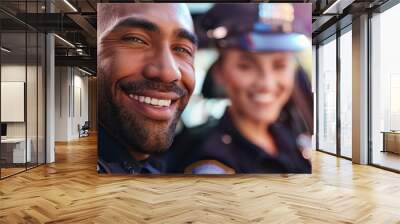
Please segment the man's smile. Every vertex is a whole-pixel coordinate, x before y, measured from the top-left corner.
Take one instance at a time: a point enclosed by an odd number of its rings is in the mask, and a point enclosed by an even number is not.
[[[153,98],[146,96],[139,95],[129,94],[129,98],[134,99],[142,103],[150,104],[150,105],[162,107],[166,107],[170,106],[171,102],[171,100],[169,99],[161,99]]]
[[[124,96],[123,104],[146,117],[152,120],[165,121],[172,120],[177,112],[177,103],[181,97],[177,93],[171,92],[164,92],[156,90],[143,90],[139,92],[129,91],[125,91],[120,89]]]

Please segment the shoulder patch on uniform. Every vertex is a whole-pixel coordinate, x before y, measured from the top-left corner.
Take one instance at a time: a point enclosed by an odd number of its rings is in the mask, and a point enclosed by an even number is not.
[[[200,160],[186,167],[184,173],[187,174],[235,174],[235,170],[216,160]]]

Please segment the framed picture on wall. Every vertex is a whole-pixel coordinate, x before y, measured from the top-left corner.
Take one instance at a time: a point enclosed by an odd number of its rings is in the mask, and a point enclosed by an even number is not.
[[[1,122],[24,122],[25,106],[24,107],[25,99],[25,82],[14,82],[2,81],[1,84]]]

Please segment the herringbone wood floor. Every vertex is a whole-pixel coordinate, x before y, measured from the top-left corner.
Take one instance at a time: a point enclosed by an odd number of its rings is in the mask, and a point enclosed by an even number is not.
[[[313,156],[313,175],[260,175],[233,177],[154,177],[98,176],[95,169],[96,157],[96,138],[91,137],[66,144],[57,144],[56,151],[57,160],[55,164],[43,166],[4,180],[0,181],[0,223],[178,223],[374,223],[400,223],[400,175],[368,166],[353,165],[352,162],[317,152]]]

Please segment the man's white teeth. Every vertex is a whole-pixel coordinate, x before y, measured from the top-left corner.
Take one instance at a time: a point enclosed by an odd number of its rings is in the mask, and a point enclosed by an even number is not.
[[[142,96],[135,95],[133,94],[129,94],[129,98],[134,99],[142,103],[144,103],[156,106],[170,106],[171,102],[171,100],[166,100],[154,98]]]

